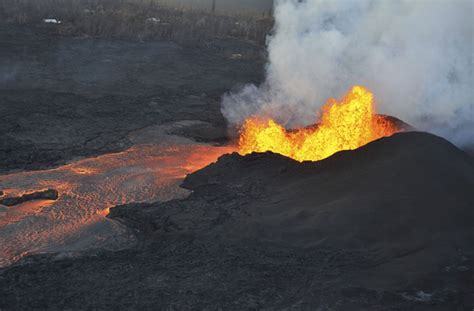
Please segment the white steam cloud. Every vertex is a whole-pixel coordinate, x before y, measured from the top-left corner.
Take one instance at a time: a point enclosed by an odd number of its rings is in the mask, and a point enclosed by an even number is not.
[[[272,117],[288,127],[307,125],[315,122],[318,109],[331,97],[339,98],[354,84],[365,86],[374,92],[379,112],[395,116],[417,127],[443,136],[461,145],[474,142],[473,78],[473,0],[393,1],[354,1],[276,0],[275,11],[276,24],[274,34],[268,41],[269,63],[267,67],[266,81],[260,86],[248,85],[237,92],[224,95],[222,106],[222,112],[232,126],[239,126],[248,116],[257,115]]]

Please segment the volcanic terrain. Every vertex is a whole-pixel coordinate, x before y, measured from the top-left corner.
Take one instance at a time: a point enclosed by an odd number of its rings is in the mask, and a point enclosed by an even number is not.
[[[322,161],[300,163],[276,154],[224,155],[215,163],[188,176],[182,186],[193,192],[188,198],[157,204],[132,204],[113,208],[109,216],[132,229],[139,241],[133,248],[116,252],[97,251],[70,258],[64,255],[37,255],[1,271],[0,285],[1,308],[10,309],[27,308],[109,308],[118,309],[133,308],[204,309],[208,310],[279,309],[309,310],[314,306],[334,310],[458,310],[474,305],[473,287],[474,224],[474,162],[473,158],[443,139],[426,133],[407,132],[380,139],[353,151],[342,151]]]
[[[354,127],[346,127],[348,148],[327,139],[328,145],[344,151],[326,153],[321,157],[297,157],[297,161],[277,153],[252,151],[271,150],[250,134],[250,147],[243,151],[242,140],[229,140],[221,104],[222,94],[245,83],[263,83],[267,56],[260,45],[235,39],[219,38],[200,46],[183,46],[167,41],[130,41],[113,38],[62,37],[48,27],[0,23],[0,310],[45,309],[262,310],[472,310],[474,303],[474,158],[444,139],[415,129],[393,117],[378,115],[373,119],[391,123],[396,129],[353,143]],[[323,122],[301,129],[262,126],[263,131],[276,128],[280,138],[298,138],[287,155],[294,155],[294,146],[301,147],[307,135],[328,127]],[[348,115],[372,134],[371,122]],[[281,147],[270,130],[268,146]],[[328,122],[337,127],[345,127],[343,122]]]

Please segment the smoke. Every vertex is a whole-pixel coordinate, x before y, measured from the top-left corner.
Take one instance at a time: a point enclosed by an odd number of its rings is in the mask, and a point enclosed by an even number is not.
[[[473,4],[472,0],[446,1],[316,1],[279,0],[275,6],[275,30],[268,42],[269,62],[266,69],[266,81],[260,86],[248,85],[237,91],[225,95],[222,104],[222,112],[232,126],[237,127],[251,114],[272,117],[288,127],[307,125],[316,121],[318,109],[331,97],[339,98],[353,85],[363,85],[374,92],[378,112],[393,115],[417,127],[446,137],[459,144],[474,143],[474,122],[472,69],[473,65]]]

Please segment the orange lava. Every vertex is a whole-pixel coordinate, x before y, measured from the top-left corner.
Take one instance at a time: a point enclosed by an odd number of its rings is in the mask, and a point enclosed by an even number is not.
[[[373,100],[373,94],[368,90],[360,86],[354,86],[341,100],[331,99],[322,107],[321,117],[318,126],[288,130],[273,120],[256,117],[248,118],[241,129],[239,141],[239,153],[245,155],[254,152],[264,152],[269,151],[289,157],[299,161],[317,161],[328,157],[341,150],[353,150],[381,137],[392,135],[400,129],[382,117],[375,114]]]
[[[46,201],[42,200],[23,203],[12,207],[0,206],[0,267],[5,266],[28,254],[45,252],[72,251],[104,246],[114,249],[127,245],[129,232],[123,225],[105,218],[112,206],[138,202],[152,202],[183,198],[190,193],[179,186],[185,176],[215,161],[223,154],[235,151],[235,147],[220,147],[196,144],[167,146],[145,145],[137,145],[125,151],[82,160],[50,170],[23,172],[0,176],[0,189],[5,192],[5,197],[17,196],[50,188],[55,189],[59,192],[59,198],[55,201]]]

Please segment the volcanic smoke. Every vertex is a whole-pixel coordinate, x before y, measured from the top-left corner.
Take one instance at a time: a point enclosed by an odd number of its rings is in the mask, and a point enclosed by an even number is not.
[[[314,116],[329,97],[339,98],[353,85],[364,85],[376,95],[379,113],[397,116],[417,128],[443,136],[460,145],[472,144],[474,128],[472,61],[473,34],[471,21],[473,9],[473,1],[312,1],[278,0],[275,6],[275,23],[274,34],[268,38],[269,61],[266,71],[266,79],[260,86],[248,85],[224,96],[221,110],[233,129],[240,129],[250,118],[271,119],[285,128],[305,127],[315,123]]]

